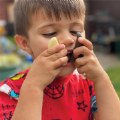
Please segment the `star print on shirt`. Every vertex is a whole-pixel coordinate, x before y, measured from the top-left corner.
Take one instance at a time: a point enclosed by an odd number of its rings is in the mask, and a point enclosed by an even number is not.
[[[78,108],[78,110],[83,110],[84,113],[85,111],[88,106],[84,104],[86,103],[83,101],[81,102],[77,102]]]

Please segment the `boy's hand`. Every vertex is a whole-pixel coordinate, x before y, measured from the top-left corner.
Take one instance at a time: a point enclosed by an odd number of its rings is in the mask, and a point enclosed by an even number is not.
[[[28,79],[29,84],[34,85],[40,87],[40,89],[44,90],[44,88],[54,80],[59,73],[60,72],[61,72],[63,65],[67,63],[68,59],[66,55],[67,55],[67,50],[65,49],[65,45],[61,44],[60,44],[56,46],[48,49],[46,50],[42,53],[35,59],[31,68],[26,79]]]
[[[77,48],[73,51],[74,55],[75,59],[76,57],[75,64],[75,65],[77,69],[80,74],[85,74],[85,78],[86,76],[88,80],[89,79],[93,81],[94,83],[98,81],[96,80],[99,80],[100,79],[101,81],[101,78],[106,76],[106,73],[100,64],[93,51],[93,47],[92,43],[88,40],[79,38],[79,42],[84,45],[82,46]],[[80,56],[82,53],[83,57],[78,58],[79,54]]]

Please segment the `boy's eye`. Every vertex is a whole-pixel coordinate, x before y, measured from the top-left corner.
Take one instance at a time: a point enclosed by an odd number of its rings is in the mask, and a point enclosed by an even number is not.
[[[76,33],[81,31],[79,31],[70,31],[71,34],[75,36],[78,34]]]
[[[56,32],[52,32],[50,33],[49,33],[41,34],[46,37],[52,37],[56,35]]]

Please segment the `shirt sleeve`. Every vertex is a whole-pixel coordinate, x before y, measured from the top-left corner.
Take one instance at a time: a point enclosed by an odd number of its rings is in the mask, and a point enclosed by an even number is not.
[[[96,98],[96,96],[92,96],[91,101],[91,109],[92,113],[98,112],[97,111],[98,107],[97,109]]]
[[[91,100],[91,104],[90,102],[91,106],[91,110],[93,114],[94,113],[97,112],[98,108],[97,107],[96,101],[96,97],[94,89],[94,85],[93,82],[90,82],[89,85],[89,89]]]
[[[8,95],[4,93],[0,92],[0,120],[11,120],[15,109],[16,108],[17,100],[16,100],[13,98],[12,98]]]

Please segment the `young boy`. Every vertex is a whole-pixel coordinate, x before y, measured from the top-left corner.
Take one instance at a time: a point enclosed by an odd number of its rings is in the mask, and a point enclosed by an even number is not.
[[[18,46],[33,56],[34,61],[30,69],[21,72],[1,83],[0,91],[0,120],[55,120],[116,120],[120,120],[120,102],[118,97],[114,89],[108,76],[101,66],[93,52],[93,46],[91,42],[85,38],[84,22],[85,20],[85,8],[83,0],[18,0],[15,5],[15,24],[16,34],[15,39]],[[52,37],[56,37],[59,41],[59,45],[48,49],[48,42]],[[83,46],[77,48],[73,50],[75,45],[77,32],[81,32],[82,38],[77,39]],[[74,62],[68,62],[68,58],[67,56],[72,50],[75,60]],[[77,57],[82,54],[84,57]]]

